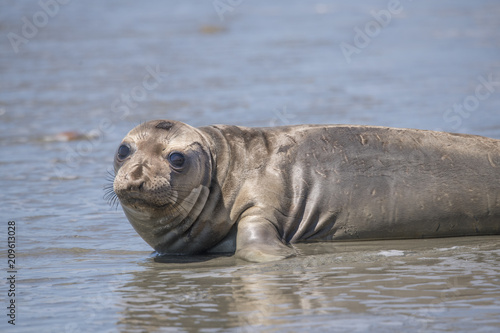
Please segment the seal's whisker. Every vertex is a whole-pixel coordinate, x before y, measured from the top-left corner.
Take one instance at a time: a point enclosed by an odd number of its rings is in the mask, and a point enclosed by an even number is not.
[[[118,205],[118,198],[116,194],[113,190],[112,188],[108,188],[107,190],[106,188],[106,192],[103,197],[108,204],[113,208],[117,209]]]
[[[114,171],[107,170],[106,181],[108,182],[107,184],[103,186],[103,191],[104,189],[105,193],[103,197],[106,202],[113,208],[117,209],[118,205],[118,198],[114,190],[113,184],[115,176]]]
[[[109,181],[113,182],[115,177],[115,175],[114,171],[111,170],[110,172],[109,168],[107,171],[106,180]]]

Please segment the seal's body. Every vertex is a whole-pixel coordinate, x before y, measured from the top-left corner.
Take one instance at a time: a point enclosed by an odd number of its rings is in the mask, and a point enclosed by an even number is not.
[[[159,253],[182,254],[235,251],[238,257],[252,261],[264,261],[280,259],[295,254],[290,244],[301,241],[416,238],[500,234],[500,141],[484,137],[419,130],[364,126],[332,125],[308,125],[267,128],[249,128],[223,125],[194,128],[179,122],[160,120],[142,124],[129,133],[118,150],[115,165],[116,175],[114,189],[130,222],[142,237]]]

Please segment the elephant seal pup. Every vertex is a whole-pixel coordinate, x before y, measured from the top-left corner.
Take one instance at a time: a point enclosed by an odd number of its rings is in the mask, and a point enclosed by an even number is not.
[[[294,255],[293,242],[305,241],[393,239],[500,234],[500,140],[477,136],[419,130],[366,126],[334,125],[307,125],[270,128],[249,128],[225,125],[196,128],[177,121],[156,120],[141,124],[128,133],[117,150],[114,164],[115,176],[113,188],[129,221],[142,238],[160,254],[193,254],[205,252],[234,252],[238,258],[256,262],[276,260]]]

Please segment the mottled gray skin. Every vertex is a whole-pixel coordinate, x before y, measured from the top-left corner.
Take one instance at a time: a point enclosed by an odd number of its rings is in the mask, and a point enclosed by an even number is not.
[[[303,241],[391,239],[500,234],[500,141],[484,137],[419,130],[366,126],[334,125],[307,125],[270,128],[250,128],[222,125],[197,128],[175,121],[157,120],[140,125],[131,131],[122,142],[131,147],[131,154],[122,160],[116,157],[114,189],[130,222],[145,241],[161,254],[192,254],[204,252],[234,252],[238,258],[257,262],[275,260],[294,255],[293,243]],[[185,155],[185,166],[176,170],[167,159],[172,150]]]

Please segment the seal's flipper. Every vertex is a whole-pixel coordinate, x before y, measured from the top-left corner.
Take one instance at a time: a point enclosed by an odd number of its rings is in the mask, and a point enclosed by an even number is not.
[[[235,254],[236,258],[241,259],[252,262],[266,262],[275,261],[283,259],[290,257],[295,256],[293,249],[285,245],[280,245],[283,247],[279,248],[274,246],[270,246],[266,244],[260,244],[253,247],[249,247],[238,249]]]
[[[247,217],[239,221],[237,235],[235,257],[252,262],[266,262],[280,260],[297,255],[292,247],[285,245],[279,236],[278,232],[273,224],[266,220],[253,217]]]

